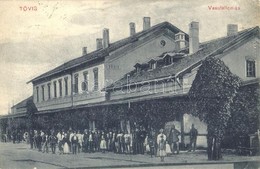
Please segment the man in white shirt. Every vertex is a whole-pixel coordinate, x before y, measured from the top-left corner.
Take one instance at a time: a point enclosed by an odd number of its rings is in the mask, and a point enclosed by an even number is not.
[[[64,136],[61,131],[59,132],[58,132],[57,136],[56,136],[58,140],[59,153],[62,154],[63,153],[62,142]]]

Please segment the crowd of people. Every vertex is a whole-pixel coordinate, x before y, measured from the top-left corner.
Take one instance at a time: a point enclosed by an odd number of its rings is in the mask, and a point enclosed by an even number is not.
[[[43,153],[75,154],[83,152],[83,153],[106,152],[112,152],[122,154],[142,154],[149,153],[151,157],[156,156],[161,157],[161,161],[164,161],[164,157],[170,154],[179,154],[179,141],[180,131],[177,130],[174,125],[173,125],[169,133],[167,133],[167,138],[164,130],[160,129],[158,134],[154,130],[148,131],[143,127],[141,126],[137,128],[130,131],[114,130],[105,131],[99,130],[94,130],[96,131],[86,129],[83,131],[78,130],[76,131],[71,129],[66,131],[62,130],[55,132],[54,130],[46,131],[41,130],[39,131],[35,130],[31,130],[29,133],[25,132],[23,137],[30,143],[30,148],[35,149]],[[193,124],[190,131],[190,146],[188,151],[195,151],[196,147],[196,142],[198,133]]]

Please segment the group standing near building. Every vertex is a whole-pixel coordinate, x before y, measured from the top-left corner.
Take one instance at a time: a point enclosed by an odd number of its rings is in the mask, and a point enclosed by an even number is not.
[[[119,154],[148,154],[152,157],[160,157],[162,162],[164,161],[164,157],[171,154],[179,154],[180,149],[179,146],[179,141],[180,131],[177,130],[173,124],[169,133],[166,133],[164,129],[160,129],[158,133],[154,130],[148,130],[141,126],[135,128],[130,131],[126,130],[124,131],[115,129],[106,131],[102,130],[92,130],[86,129],[82,131],[80,130],[74,130],[70,129],[66,131],[62,129],[58,131],[50,130],[30,130],[28,134],[27,132],[23,135],[26,135],[31,148],[43,153],[62,154],[66,154],[91,153],[100,152],[102,153],[111,152]],[[193,123],[189,134],[190,138],[190,144],[187,151],[196,150],[196,143],[198,132]],[[13,143],[20,143],[14,139],[18,136],[14,136]]]

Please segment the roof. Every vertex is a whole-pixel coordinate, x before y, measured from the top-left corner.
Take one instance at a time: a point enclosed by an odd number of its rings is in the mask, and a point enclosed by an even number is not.
[[[254,79],[253,79],[245,81],[242,82],[242,86],[245,86],[255,84],[260,84],[260,78],[256,78]]]
[[[123,99],[111,100],[104,101],[95,103],[86,104],[82,105],[77,105],[72,107],[56,108],[58,109],[45,110],[34,113],[38,115],[41,114],[45,114],[58,112],[73,111],[81,111],[80,109],[84,110],[82,111],[86,111],[85,108],[87,108],[99,106],[110,106],[122,104],[126,104],[143,101],[157,100],[161,99],[170,98],[177,98],[186,96],[187,94],[185,93],[174,95],[171,93],[158,93],[152,96],[154,97],[151,97],[151,95],[140,96],[128,98]],[[1,115],[0,117],[1,119]]]
[[[25,99],[13,106],[11,107],[14,108],[22,108],[27,106],[27,102],[30,100],[33,100],[33,96],[31,96]]]
[[[209,41],[200,44],[199,49],[196,53],[186,56],[170,65],[162,67],[147,71],[142,71],[138,73],[134,70],[128,73],[127,72],[128,77],[125,76],[116,82],[106,88],[106,90],[120,88],[123,86],[155,80],[174,76],[178,76],[200,65],[201,61],[210,56],[214,56],[220,54],[224,51],[248,38],[257,33],[259,33],[259,26],[251,28],[239,32],[235,35],[231,36],[227,36]],[[188,52],[188,48],[187,48],[179,52]],[[157,57],[163,57],[161,55]],[[165,55],[167,54],[162,54]]]
[[[144,30],[133,35],[110,44],[108,48],[101,49],[94,51],[90,53],[77,58],[71,60],[47,72],[33,79],[26,83],[33,82],[46,78],[57,74],[63,72],[67,71],[80,65],[85,64],[91,61],[93,61],[99,58],[103,58],[109,55],[109,53],[129,44],[139,40],[139,38],[149,36],[156,36],[156,32],[161,32],[165,29],[167,28],[173,31],[175,33],[182,32],[184,32],[179,29],[168,22],[164,22],[157,24],[146,30]],[[188,34],[185,33],[185,39],[188,40]]]
[[[27,114],[25,113],[19,113],[17,114],[10,114],[4,115],[0,115],[0,119],[4,119],[13,118],[22,117],[26,117]]]

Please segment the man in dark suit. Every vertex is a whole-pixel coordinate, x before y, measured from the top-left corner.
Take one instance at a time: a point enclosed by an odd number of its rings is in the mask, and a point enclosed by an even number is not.
[[[144,148],[144,143],[147,133],[144,127],[142,126],[141,125],[140,136],[140,153],[143,154],[144,154],[145,146]]]
[[[34,131],[31,129],[29,132],[29,136],[30,148],[33,149],[34,135]]]
[[[72,153],[75,154],[77,153],[78,139],[77,135],[76,137],[76,132],[74,132],[72,138],[71,139],[72,149]]]
[[[168,137],[168,142],[171,147],[172,151],[172,153],[175,153],[175,149],[177,152],[178,155],[179,153],[179,140],[178,135],[179,137],[180,133],[176,128],[175,130],[175,125],[173,125],[170,131],[169,138]]]
[[[196,142],[198,133],[197,129],[194,127],[194,124],[192,124],[192,127],[191,127],[189,135],[190,135],[190,144],[189,153],[192,149],[193,151],[193,153],[196,149]]]
[[[57,138],[52,131],[51,137],[50,135],[49,140],[51,148],[53,154],[55,154],[56,146],[57,142]]]
[[[83,149],[86,154],[89,150],[88,146],[89,148],[89,134],[87,129],[84,130],[83,139],[83,143],[84,147],[83,145],[84,148]]]
[[[49,137],[47,131],[42,137],[42,141],[43,145],[42,148],[42,152],[45,153],[45,152],[48,153],[48,151]]]

